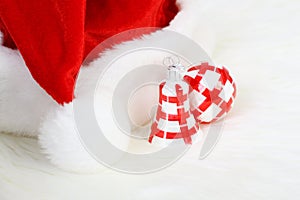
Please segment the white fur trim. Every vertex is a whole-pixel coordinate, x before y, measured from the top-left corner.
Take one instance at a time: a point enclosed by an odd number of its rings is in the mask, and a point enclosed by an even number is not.
[[[25,65],[23,60],[18,51],[1,46],[0,47],[0,118],[0,130],[6,132],[12,132],[10,133],[31,136],[36,136],[41,122],[48,111],[54,108],[56,104],[44,90],[34,81]]]
[[[45,119],[43,124],[41,127],[41,133],[39,136],[39,143],[43,149],[44,154],[45,152],[52,163],[61,168],[79,172],[80,171],[95,171],[102,168],[102,166],[92,158],[90,154],[86,151],[81,143],[80,139],[77,134],[76,129],[73,112],[73,107],[72,103],[69,104],[54,110],[50,112]]]

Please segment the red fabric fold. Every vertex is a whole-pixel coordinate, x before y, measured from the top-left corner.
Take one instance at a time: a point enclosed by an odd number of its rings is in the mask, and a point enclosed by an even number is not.
[[[37,1],[31,0],[26,1],[22,0],[1,0],[0,5],[0,29],[4,35],[4,45],[11,48],[18,48],[22,55],[33,77],[40,85],[50,95],[59,103],[66,103],[73,100],[73,96],[76,77],[82,62],[89,52],[99,43],[112,36],[123,31],[135,28],[144,27],[166,27],[179,11],[174,0],[86,0],[74,0],[70,1],[50,0],[41,0]]]

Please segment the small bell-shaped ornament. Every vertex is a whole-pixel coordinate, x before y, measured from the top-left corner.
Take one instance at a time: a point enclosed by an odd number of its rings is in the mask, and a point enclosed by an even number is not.
[[[198,136],[198,133],[200,133],[199,125],[196,121],[193,115],[190,111],[190,104],[188,96],[190,91],[190,87],[187,83],[182,80],[181,74],[183,66],[177,65],[179,66],[170,66],[168,70],[168,78],[160,84],[159,89],[159,103],[154,121],[151,128],[151,133],[149,138],[149,142],[161,145],[167,145],[173,142],[182,142],[182,141],[186,144],[192,144]]]

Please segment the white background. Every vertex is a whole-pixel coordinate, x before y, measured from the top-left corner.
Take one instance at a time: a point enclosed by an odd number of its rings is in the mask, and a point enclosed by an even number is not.
[[[224,64],[230,67],[236,78],[238,85],[238,97],[235,107],[228,117],[223,132],[223,136],[212,154],[206,159],[202,161],[197,160],[199,146],[194,146],[186,156],[172,166],[155,174],[143,175],[131,175],[123,174],[107,169],[95,174],[78,174],[66,172],[56,168],[41,153],[36,140],[8,135],[0,134],[0,200],[23,199],[117,199],[213,199],[299,199],[300,171],[300,127],[299,123],[300,105],[300,61],[299,57],[300,49],[300,0],[264,0],[220,1],[203,1],[203,8],[199,8],[199,17],[207,17],[211,26],[216,33],[216,44],[212,56],[214,62]]]

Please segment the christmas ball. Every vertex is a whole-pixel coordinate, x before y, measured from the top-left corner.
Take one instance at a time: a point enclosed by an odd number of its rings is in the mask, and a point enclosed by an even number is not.
[[[190,85],[192,89],[189,95],[191,110],[196,120],[201,123],[209,123],[215,121],[224,117],[230,111],[233,106],[236,95],[236,84],[233,79],[228,70],[224,67],[217,67],[210,65],[207,63],[202,63],[201,65],[195,66],[188,69],[184,76],[184,80]]]

